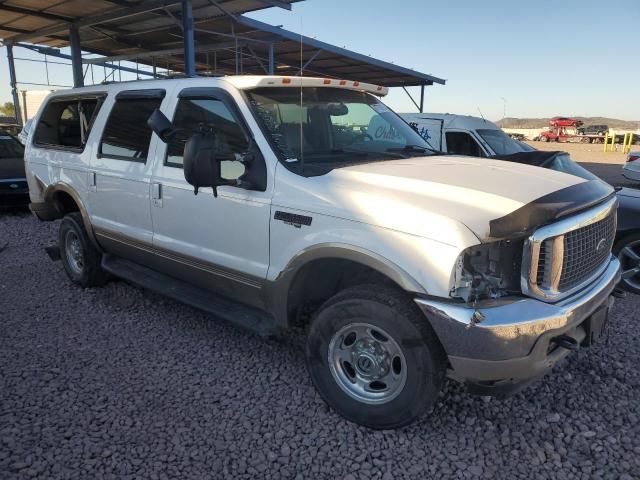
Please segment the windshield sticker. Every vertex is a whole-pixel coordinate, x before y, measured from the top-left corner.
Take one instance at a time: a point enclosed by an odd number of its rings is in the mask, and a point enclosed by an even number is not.
[[[379,126],[374,130],[373,134],[373,138],[377,140],[388,140],[393,141],[400,142],[404,140],[402,136],[391,126],[387,124],[388,125],[383,125]]]
[[[299,160],[296,158],[287,158],[286,157],[285,162],[290,163],[298,162]]]

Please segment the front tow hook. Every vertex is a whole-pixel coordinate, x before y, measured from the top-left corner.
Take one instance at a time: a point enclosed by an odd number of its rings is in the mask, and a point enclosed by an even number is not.
[[[574,338],[567,335],[561,335],[550,339],[558,346],[564,348],[568,350],[575,351],[579,349],[578,341]]]

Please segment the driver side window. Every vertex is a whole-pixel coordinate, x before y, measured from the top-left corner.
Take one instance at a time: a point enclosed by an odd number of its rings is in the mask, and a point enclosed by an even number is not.
[[[478,157],[483,157],[485,156],[475,139],[467,133],[463,132],[446,132],[447,152],[448,154],[462,155]]]
[[[211,129],[215,134],[218,147],[217,156],[223,159],[221,163],[221,173],[223,178],[230,180],[239,178],[244,172],[244,167],[239,161],[247,151],[249,147],[248,139],[232,113],[221,100],[210,98],[181,98],[175,112],[173,123],[177,131],[176,135],[168,142],[165,165],[179,168],[183,168],[183,154],[186,141],[201,129]]]

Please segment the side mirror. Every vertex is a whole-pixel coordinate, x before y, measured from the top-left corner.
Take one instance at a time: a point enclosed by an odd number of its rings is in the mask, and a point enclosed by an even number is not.
[[[228,183],[221,178],[221,165],[216,156],[217,145],[216,138],[214,134],[210,132],[197,132],[186,142],[183,157],[183,162],[184,174],[186,181],[194,187],[194,193],[197,194],[200,187],[212,187],[214,192],[214,196],[217,196],[217,186]]]
[[[155,132],[162,141],[166,143],[175,132],[174,127],[172,123],[159,109],[155,109],[148,119],[147,124],[153,132]]]

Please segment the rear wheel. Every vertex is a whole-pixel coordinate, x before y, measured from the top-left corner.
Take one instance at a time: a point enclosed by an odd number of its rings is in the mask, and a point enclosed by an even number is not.
[[[548,141],[548,137],[544,136],[541,136],[540,139],[541,142],[546,142]]]
[[[89,238],[84,227],[80,213],[75,212],[65,216],[60,224],[59,235],[59,245],[61,261],[68,276],[73,282],[84,287],[91,287],[103,285],[108,280],[108,274],[101,267],[101,253],[94,247]]]
[[[376,285],[349,288],[326,302],[315,317],[309,331],[306,350],[307,366],[314,384],[325,401],[339,413],[349,420],[373,428],[384,429],[401,427],[420,417],[435,400],[443,382],[445,371],[444,354],[427,321],[408,296],[393,289]]]

